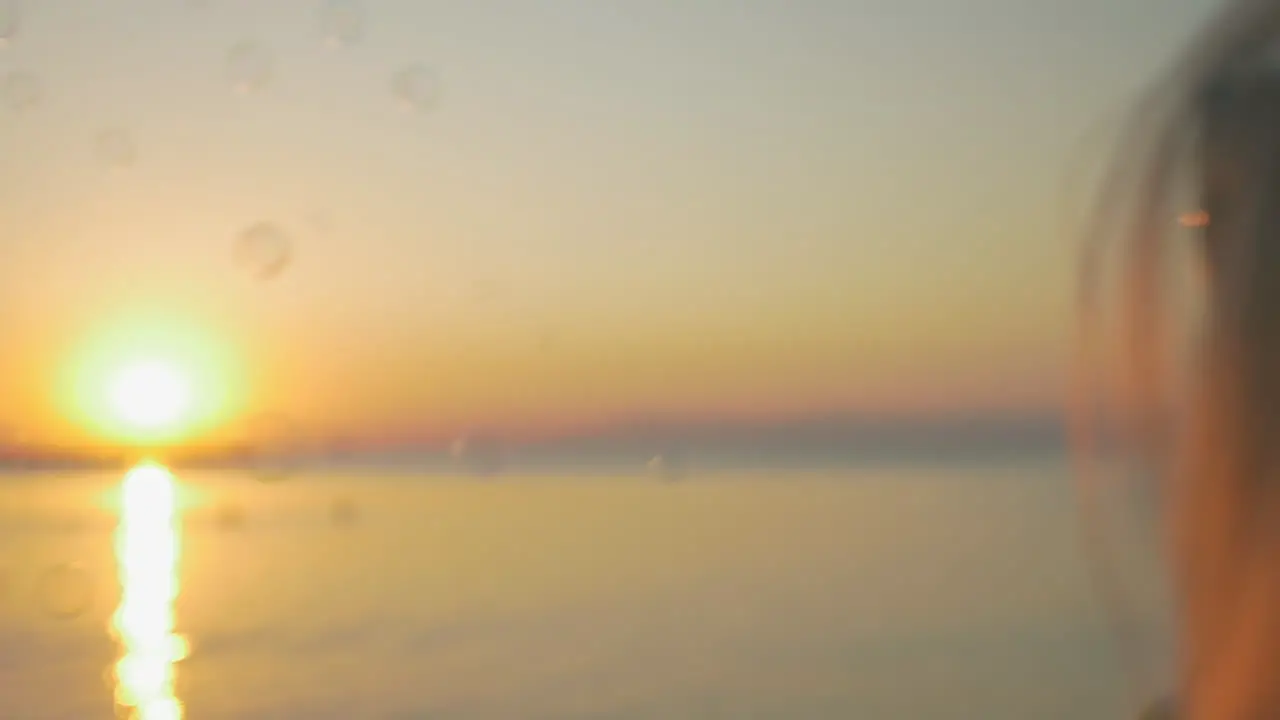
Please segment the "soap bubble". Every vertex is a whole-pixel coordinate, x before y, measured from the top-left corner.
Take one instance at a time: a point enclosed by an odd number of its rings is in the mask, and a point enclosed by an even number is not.
[[[411,111],[426,112],[435,108],[440,96],[440,81],[435,72],[420,65],[411,65],[397,71],[392,77],[391,88],[394,96],[401,106]]]
[[[362,38],[365,24],[365,17],[360,3],[355,0],[324,0],[318,10],[318,22],[321,33],[327,45],[335,48],[352,45]]]
[[[21,4],[16,0],[0,0],[0,49],[6,47],[15,41],[21,28],[22,14]]]
[[[668,467],[664,456],[660,455],[656,455],[647,462],[647,468],[652,475],[659,476],[665,475],[668,470]]]
[[[64,521],[60,524],[59,528],[61,532],[71,535],[75,535],[85,532],[91,525],[90,519],[78,513],[74,513],[67,516]]]
[[[647,468],[650,474],[657,478],[668,482],[672,482],[682,479],[685,473],[684,464],[678,452],[670,451],[666,453],[656,455],[648,461]]]
[[[233,88],[244,95],[260,91],[270,83],[272,77],[274,61],[270,52],[256,43],[244,41],[232,47],[227,56],[227,73]]]
[[[39,79],[33,74],[27,71],[15,70],[6,74],[0,84],[0,96],[5,106],[14,111],[21,112],[31,109],[39,103],[43,95],[43,86]]]
[[[109,128],[103,130],[97,135],[95,143],[96,153],[99,162],[109,167],[121,168],[131,166],[136,158],[136,147],[131,135],[126,131],[120,128]]]
[[[243,268],[258,280],[269,280],[278,276],[290,263],[292,252],[289,237],[279,226],[269,222],[259,222],[243,230],[237,240],[234,252],[236,264]]]
[[[354,501],[349,498],[338,498],[333,501],[330,507],[329,517],[332,524],[339,527],[348,526],[354,523],[357,518],[358,513],[358,509]]]
[[[453,442],[450,449],[450,453],[454,461],[464,471],[477,476],[489,476],[498,474],[502,470],[505,463],[505,457],[500,444],[496,440],[466,436],[462,436]]]
[[[87,572],[76,563],[61,563],[51,568],[40,578],[37,590],[40,604],[43,610],[52,617],[59,619],[71,619],[82,615],[92,605],[93,593],[92,583]]]
[[[215,517],[215,521],[219,529],[225,531],[231,531],[238,530],[244,527],[246,520],[246,514],[243,508],[239,504],[232,502],[227,502],[220,505],[217,509]]]
[[[306,223],[312,232],[318,235],[325,235],[332,231],[333,227],[333,219],[330,213],[325,210],[315,210],[308,213],[305,218]]]

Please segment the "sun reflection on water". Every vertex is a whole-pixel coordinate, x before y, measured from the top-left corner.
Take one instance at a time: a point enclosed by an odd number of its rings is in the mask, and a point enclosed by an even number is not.
[[[113,630],[122,653],[115,666],[115,697],[118,705],[128,710],[134,720],[177,720],[183,716],[183,708],[174,691],[174,664],[187,656],[186,641],[174,633],[174,604],[178,594],[177,566],[180,550],[180,518],[175,497],[176,483],[170,472],[160,465],[144,464],[132,469],[122,481],[120,519],[116,535],[116,555],[121,586],[121,601],[113,618]]]

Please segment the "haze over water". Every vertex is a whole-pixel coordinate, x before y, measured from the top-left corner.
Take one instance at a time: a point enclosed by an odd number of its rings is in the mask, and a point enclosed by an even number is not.
[[[269,485],[238,474],[192,474],[166,486],[155,477],[57,477],[9,477],[0,488],[6,591],[1,628],[6,717],[110,718],[112,696],[140,698],[155,718],[170,718],[170,696],[193,718],[429,717],[434,718],[1008,718],[1122,717],[1127,690],[1086,576],[1065,468],[1053,460],[948,467],[919,463],[859,470],[709,473],[671,484],[636,474],[598,477],[510,476],[482,482],[470,477],[316,473]],[[73,557],[95,592],[81,615],[57,617],[31,588],[40,574]]]
[[[1212,8],[1199,0],[1014,0],[563,2],[0,0],[0,466],[16,468],[0,478],[0,717],[83,720],[132,713],[140,720],[224,718],[822,718],[991,719],[1126,717],[1128,685],[1081,556],[1058,422],[1076,246],[1062,238],[1068,175],[1132,93]],[[1139,592],[1160,584],[1144,548],[1118,547],[1118,563]],[[51,469],[99,457],[173,461],[96,474]],[[1153,668],[1167,655],[1158,611],[1138,615]]]

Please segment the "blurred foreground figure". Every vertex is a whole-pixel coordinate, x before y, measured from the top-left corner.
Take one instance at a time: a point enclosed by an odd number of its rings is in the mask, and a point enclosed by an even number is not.
[[[1178,617],[1177,717],[1187,720],[1280,720],[1280,0],[1231,1],[1179,61],[1145,95],[1101,189],[1082,277],[1084,330],[1119,327],[1126,361],[1118,392],[1122,437],[1161,482]],[[1193,242],[1201,305],[1191,348],[1178,348],[1170,330],[1182,315],[1171,306],[1187,289],[1175,289],[1169,273],[1180,243]],[[1118,313],[1103,313],[1101,248],[1117,250]],[[1175,373],[1180,356],[1187,356],[1183,375]]]

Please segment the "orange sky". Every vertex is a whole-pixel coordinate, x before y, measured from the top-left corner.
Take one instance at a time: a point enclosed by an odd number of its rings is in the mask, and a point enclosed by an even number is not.
[[[104,436],[79,410],[65,378],[99,335],[155,315],[217,349],[220,378],[203,390],[226,400],[196,434],[215,438],[255,412],[282,412],[325,434],[365,434],[371,429],[554,423],[654,410],[765,415],[846,408],[1047,406],[1059,396],[1074,250],[1062,236],[1062,181],[1082,135],[1198,21],[1204,9],[1178,2],[1162,25],[1135,27],[1107,4],[1082,4],[1073,14],[1001,0],[980,13],[931,0],[929,13],[849,2],[560,5],[388,3],[360,44],[335,52],[318,39],[309,2],[231,3],[199,10],[160,0],[128,0],[137,12],[106,12],[90,2],[31,9],[0,67],[39,78],[42,99],[28,109],[0,108],[0,315],[6,352],[0,355],[0,422],[33,438],[71,442]],[[257,282],[233,262],[235,236],[261,220],[287,229],[294,259],[278,279]],[[405,112],[392,97],[390,77],[412,63],[437,70],[444,90],[430,113]],[[227,50],[246,39],[270,50],[273,74],[263,93],[237,96]],[[108,127],[123,127],[138,149],[130,167],[110,167],[93,140]]]

